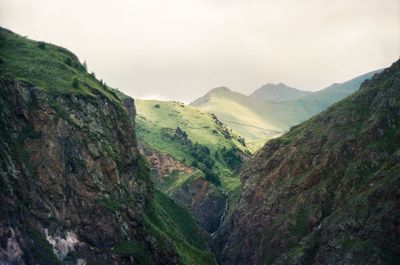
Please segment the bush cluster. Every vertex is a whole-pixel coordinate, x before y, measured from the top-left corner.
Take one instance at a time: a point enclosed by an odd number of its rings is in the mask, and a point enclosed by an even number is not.
[[[236,169],[243,161],[243,159],[241,155],[240,154],[240,150],[236,147],[234,146],[228,149],[225,147],[222,148],[217,151],[221,155],[223,159],[226,163],[231,169]]]
[[[220,180],[218,176],[215,172],[216,172],[215,165],[215,161],[216,160],[212,159],[210,150],[207,146],[197,143],[193,143],[188,137],[187,133],[179,127],[177,127],[174,134],[171,138],[174,140],[179,141],[188,147],[190,154],[193,159],[191,166],[197,168],[203,172],[207,180],[216,185],[220,185],[221,184]]]

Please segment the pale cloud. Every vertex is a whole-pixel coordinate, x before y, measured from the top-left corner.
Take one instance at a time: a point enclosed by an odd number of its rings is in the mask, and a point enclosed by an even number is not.
[[[360,74],[390,65],[400,54],[400,3],[396,0],[357,0],[349,1],[297,0],[269,1],[255,0],[249,1],[229,0],[121,0],[117,1],[93,0],[71,0],[67,1],[41,0],[0,0],[0,24],[16,32],[38,40],[44,40],[66,47],[88,62],[89,68],[110,85],[116,87],[134,97],[148,98],[154,94],[164,99],[175,99],[187,102],[203,94],[212,87],[223,85],[247,94],[267,82],[284,82],[291,86],[309,90],[320,89],[334,82],[344,81]]]

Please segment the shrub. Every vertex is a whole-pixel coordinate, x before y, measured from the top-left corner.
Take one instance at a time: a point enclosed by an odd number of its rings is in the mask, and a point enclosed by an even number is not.
[[[66,64],[71,67],[72,66],[72,62],[71,57],[70,59],[69,57],[65,59],[64,62]]]
[[[242,158],[239,151],[236,147],[231,147],[230,149],[226,149],[225,147],[221,149],[220,153],[221,153],[224,160],[231,169],[233,169],[235,168],[243,162]]]
[[[87,68],[88,70],[87,64],[85,60],[82,65],[84,70],[87,71]]]
[[[38,42],[38,47],[43,50],[46,49],[46,46],[45,42]]]
[[[141,179],[145,179],[149,177],[150,173],[150,166],[148,163],[147,159],[141,154],[138,155],[137,166],[137,177]]]
[[[219,178],[217,174],[216,174],[211,170],[203,166],[200,167],[200,168],[203,173],[205,174],[205,178],[210,182],[217,186],[221,185],[220,179]]]
[[[188,136],[186,132],[179,127],[177,127],[175,131],[175,135],[179,137],[180,138],[187,138]]]
[[[134,257],[138,259],[143,259],[145,256],[145,251],[144,246],[133,241],[123,241],[121,242],[120,242],[113,248],[112,253],[118,255],[118,256],[129,257]]]
[[[77,78],[75,77],[72,82],[72,87],[76,89],[80,88],[79,87],[79,82]]]
[[[240,136],[239,135],[238,142],[240,143],[244,146],[246,146],[246,143],[244,138]]]

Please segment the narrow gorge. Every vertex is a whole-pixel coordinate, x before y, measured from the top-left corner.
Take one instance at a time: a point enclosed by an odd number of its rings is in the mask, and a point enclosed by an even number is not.
[[[88,71],[86,63],[66,49],[52,44],[32,40],[0,27],[0,265],[106,265],[129,264],[152,265],[197,265],[372,264],[398,264],[400,253],[400,59],[384,70],[377,70],[316,92],[305,92],[280,84],[268,84],[246,96],[223,87],[214,89],[189,105],[176,101],[146,100],[134,99],[111,87]],[[230,125],[251,138],[251,142],[228,126]]]

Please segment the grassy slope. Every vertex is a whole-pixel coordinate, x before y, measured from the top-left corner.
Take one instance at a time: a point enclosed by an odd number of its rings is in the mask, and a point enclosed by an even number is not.
[[[0,27],[0,76],[10,75],[17,80],[42,88],[48,95],[79,95],[88,100],[96,94],[102,94],[115,104],[121,105],[121,93],[109,88],[86,71],[85,67],[81,64],[76,56],[64,48],[46,43],[43,48],[39,47],[39,42],[33,41]],[[173,246],[179,254],[181,264],[215,264],[214,257],[206,248],[207,237],[203,234],[191,214],[161,193],[156,192],[148,205],[145,219],[149,233],[158,239],[158,243],[163,242]],[[117,250],[127,255],[140,253],[143,249],[139,246],[135,246],[132,242],[122,242]],[[75,77],[79,80],[79,88],[71,86]],[[58,106],[57,110],[62,111],[62,106]]]
[[[267,130],[275,131],[279,131],[279,128],[270,122],[264,120],[250,105],[250,103],[245,96],[231,92],[227,93],[221,92],[223,93],[213,93],[206,105],[199,107],[202,111],[213,113],[219,113],[218,117],[228,124],[234,129],[244,136],[245,138],[250,140],[268,137]]]
[[[247,150],[235,138],[229,139],[224,136],[221,131],[222,127],[217,124],[210,114],[202,112],[190,106],[186,106],[181,103],[169,101],[143,100],[136,100],[137,112],[137,134],[139,139],[146,145],[151,148],[171,155],[176,159],[190,165],[193,160],[188,149],[179,142],[171,140],[163,135],[163,129],[168,128],[174,131],[178,126],[187,133],[188,137],[193,143],[197,142],[208,147],[212,156],[218,148],[235,146],[243,151]],[[239,185],[239,179],[235,174],[224,162],[219,159],[215,159],[216,165],[222,184],[223,188],[230,190]],[[175,183],[171,183],[171,186],[177,185],[185,179],[191,176],[181,176],[177,178]],[[161,106],[158,108],[154,107],[157,105]]]
[[[92,96],[96,93],[100,93],[106,96],[113,101],[120,101],[113,90],[104,85],[93,76],[88,73],[75,55],[64,48],[49,44],[44,44],[43,48],[39,48],[39,42],[34,41],[18,35],[14,34],[6,29],[0,28],[0,64],[1,74],[9,74],[18,80],[27,82],[44,89],[50,94],[77,94],[87,96]],[[74,78],[77,78],[79,88],[74,88],[72,85]]]
[[[191,103],[191,105],[205,111],[213,113],[224,122],[244,136],[248,143],[249,147],[255,150],[262,146],[266,140],[279,135],[293,126],[324,110],[330,105],[342,99],[357,90],[362,82],[382,70],[378,70],[362,75],[340,84],[335,84],[327,88],[317,92],[307,93],[299,99],[276,103],[265,100],[260,100],[254,96],[248,96],[222,88],[213,89],[205,96]],[[260,98],[264,99],[260,94]]]
[[[257,100],[266,100],[272,102],[281,102],[298,99],[302,98],[308,95],[313,92],[300,90],[290,87],[289,87],[282,83],[276,84],[269,83],[252,92],[249,96]]]
[[[160,242],[168,238],[174,242],[175,247],[179,254],[181,264],[193,265],[200,264],[216,264],[214,256],[209,252],[205,243],[210,240],[209,235],[202,231],[198,226],[190,213],[184,208],[178,205],[166,195],[161,192],[156,191],[154,199],[146,210],[146,218],[147,228],[151,234],[156,235]],[[169,244],[169,242],[164,241],[165,244]]]
[[[252,151],[257,150],[267,140],[282,133],[282,125],[278,120],[272,119],[265,119],[263,112],[264,108],[273,109],[275,108],[268,105],[276,106],[276,103],[272,103],[262,104],[247,96],[225,89],[214,89],[206,95],[192,103],[191,105],[203,111],[204,111],[216,114],[219,119],[241,134],[245,139]]]

